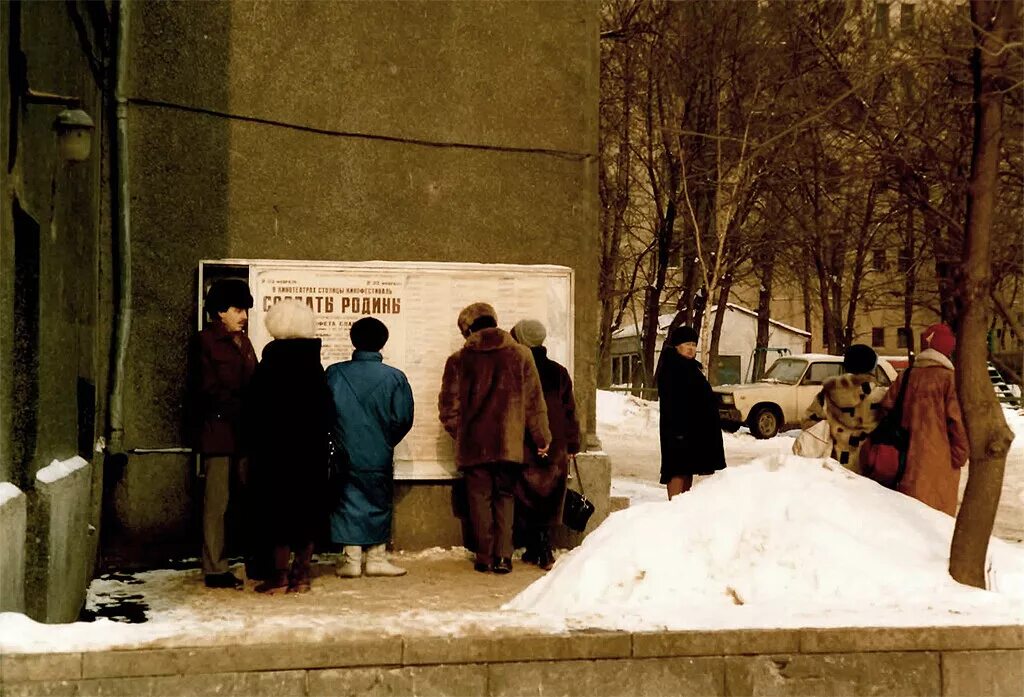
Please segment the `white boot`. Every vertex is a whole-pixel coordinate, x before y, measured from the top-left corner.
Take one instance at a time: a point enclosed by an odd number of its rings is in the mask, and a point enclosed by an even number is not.
[[[347,578],[356,578],[362,575],[362,547],[358,545],[344,545],[342,554],[336,564],[335,572],[338,577]]]
[[[406,575],[407,570],[392,564],[388,561],[385,544],[371,545],[367,550],[367,555],[366,568],[365,572],[367,576],[386,576],[390,577]]]

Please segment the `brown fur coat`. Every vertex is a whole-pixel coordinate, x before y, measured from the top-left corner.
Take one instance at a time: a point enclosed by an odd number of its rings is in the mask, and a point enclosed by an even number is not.
[[[515,342],[506,331],[496,328],[487,328],[471,333],[462,349],[451,355],[446,362],[439,399],[439,417],[445,429],[456,441],[456,465],[460,468],[491,462],[526,462],[528,458],[524,451],[524,437],[528,432],[537,447],[544,447],[551,442],[546,405],[538,372],[529,349]]]
[[[833,442],[833,450],[831,456],[848,469],[860,473],[858,458],[860,446],[867,435],[877,427],[881,417],[880,403],[886,394],[886,388],[875,385],[874,375],[846,373],[824,379],[822,389],[807,409],[802,427],[807,428],[824,419],[828,421]]]
[[[948,358],[933,349],[926,349],[919,354],[910,373],[903,406],[902,424],[911,433],[905,473],[898,487],[899,491],[951,516],[956,513],[960,471],[968,457],[968,442],[956,391],[953,367]],[[886,410],[893,408],[905,373],[890,388],[882,404]]]

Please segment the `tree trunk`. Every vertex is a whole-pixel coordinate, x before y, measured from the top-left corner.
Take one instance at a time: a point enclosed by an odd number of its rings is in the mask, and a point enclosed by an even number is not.
[[[767,352],[770,330],[770,307],[774,270],[774,255],[771,255],[765,265],[760,284],[757,313],[757,330],[754,354],[751,369],[751,381],[755,382],[762,377],[767,367]]]
[[[913,312],[913,302],[916,290],[916,278],[917,268],[914,260],[915,238],[913,207],[908,206],[906,213],[907,217],[902,254],[905,266],[904,278],[903,328],[907,344],[905,348],[909,356],[916,353],[914,333],[912,328]]]
[[[959,357],[957,387],[970,444],[969,475],[962,505],[957,517],[950,552],[950,575],[959,582],[981,588],[986,587],[985,560],[1001,491],[1006,458],[1012,439],[987,373],[987,350],[986,337],[992,314],[990,297],[992,228],[1002,133],[1003,87],[1008,51],[1005,45],[1016,22],[1018,3],[1005,0],[972,0],[970,8],[975,37],[972,64],[974,79],[974,141],[967,204],[967,220],[964,243],[964,272],[961,284],[962,315],[958,334]]]
[[[708,365],[706,371],[708,381],[713,385],[718,385],[718,353],[722,326],[728,309],[727,305],[732,283],[732,278],[730,274],[725,274],[722,279],[715,316],[712,328],[706,360]]]

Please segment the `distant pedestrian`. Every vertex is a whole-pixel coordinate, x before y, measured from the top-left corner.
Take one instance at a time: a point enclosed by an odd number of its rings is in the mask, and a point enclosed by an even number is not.
[[[202,471],[204,475],[202,567],[206,586],[212,588],[240,588],[243,582],[230,572],[226,550],[226,532],[225,519],[230,498],[244,499],[244,488],[247,481],[247,445],[244,441],[242,420],[245,394],[257,364],[256,354],[246,334],[249,310],[254,303],[248,285],[241,279],[223,279],[213,283],[207,292],[204,305],[209,322],[198,335],[190,350],[190,430],[194,450],[200,454]]]
[[[672,331],[664,350],[657,382],[660,406],[661,484],[666,485],[669,499],[690,490],[695,475],[709,475],[726,467],[721,427],[719,421],[717,401],[710,385],[703,374],[700,362],[696,360],[698,334],[691,326],[681,326]]]
[[[269,549],[271,568],[265,579],[255,590],[261,593],[308,592],[311,584],[311,563],[314,541],[325,519],[325,511],[315,504],[326,481],[327,444],[333,409],[321,361],[321,340],[315,337],[316,324],[313,310],[299,300],[282,300],[271,307],[265,314],[265,326],[274,339],[264,347],[261,361],[252,379],[247,410],[251,447],[251,477],[255,500],[255,518],[251,525]]]
[[[466,482],[469,514],[476,542],[474,569],[481,572],[509,573],[512,569],[514,498],[514,487],[523,465],[531,457],[524,450],[524,434],[529,433],[539,455],[547,455],[551,439],[544,397],[537,369],[530,351],[497,326],[496,311],[487,303],[475,303],[463,309],[458,318],[458,325],[466,340],[463,347],[446,361],[439,400],[439,417],[447,432],[455,439],[456,463]]]
[[[902,410],[902,425],[909,430],[910,438],[904,474],[897,487],[899,491],[951,516],[956,514],[961,469],[967,461],[969,446],[955,384],[954,367],[950,359],[957,341],[952,331],[946,324],[935,324],[922,331],[921,344],[924,349],[917,356],[910,371],[902,373],[890,387],[881,405],[887,411],[894,407],[903,380],[908,379]]]
[[[550,538],[551,530],[560,523],[567,485],[569,457],[580,451],[580,431],[571,377],[565,367],[550,359],[543,344],[546,337],[546,327],[537,320],[528,319],[518,322],[510,333],[516,341],[530,349],[537,367],[545,400],[551,436],[550,447],[545,457],[538,456],[532,437],[527,433],[524,453],[527,461],[516,486],[516,527],[521,533],[526,549],[522,558],[524,562],[533,563],[547,571],[555,563]]]
[[[844,351],[843,373],[825,378],[821,389],[806,410],[802,428],[808,428],[823,420],[827,420],[833,444],[831,456],[847,469],[862,474],[859,463],[859,451],[864,440],[877,427],[882,415],[880,403],[886,392],[886,387],[879,386],[875,371],[877,364],[877,353],[870,347],[863,344],[853,344]]]
[[[338,503],[331,515],[331,540],[342,545],[342,554],[335,573],[344,579],[365,576],[401,576],[407,572],[388,560],[386,547],[391,538],[394,497],[394,450],[412,427],[414,415],[413,394],[405,374],[398,369],[384,364],[381,351],[390,336],[386,325],[376,318],[366,317],[355,322],[349,331],[354,350],[351,360],[333,364],[326,372],[335,408],[334,439],[347,465]]]

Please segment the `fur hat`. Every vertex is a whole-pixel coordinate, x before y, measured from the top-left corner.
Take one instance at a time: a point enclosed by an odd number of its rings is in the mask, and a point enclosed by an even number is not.
[[[941,353],[947,357],[950,357],[956,346],[956,338],[952,330],[948,325],[942,323],[938,323],[930,326],[923,331],[921,337],[921,343],[923,348],[931,348]]]
[[[458,329],[463,336],[468,336],[471,332],[471,326],[478,320],[484,317],[489,317],[493,319],[496,327],[497,316],[493,307],[487,303],[477,302],[466,307],[459,313],[457,321]]]
[[[315,338],[316,323],[313,311],[303,302],[293,299],[284,299],[275,304],[266,312],[264,323],[269,333],[276,339]]]
[[[375,317],[365,317],[352,324],[350,331],[350,337],[353,345],[357,350],[370,351],[380,351],[387,342],[389,337],[389,332],[385,324]]]
[[[692,327],[684,325],[673,330],[669,338],[669,345],[674,347],[684,343],[697,343],[699,339],[699,333]]]
[[[253,305],[253,299],[248,285],[244,280],[235,278],[228,278],[215,281],[207,291],[204,307],[206,311],[212,319],[217,319],[218,313],[226,311],[231,307],[242,309],[250,309]]]
[[[532,319],[524,319],[515,324],[511,331],[512,336],[521,344],[527,347],[535,347],[542,346],[546,337],[546,330],[544,326],[540,321]]]
[[[877,364],[877,354],[872,348],[864,344],[853,344],[847,348],[844,353],[843,368],[846,373],[859,374],[864,374],[871,373],[875,368]]]

